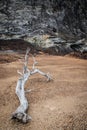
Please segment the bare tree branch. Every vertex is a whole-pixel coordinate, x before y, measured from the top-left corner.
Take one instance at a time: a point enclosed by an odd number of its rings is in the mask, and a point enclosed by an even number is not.
[[[16,88],[16,95],[17,95],[20,102],[20,105],[12,115],[12,119],[16,119],[24,123],[27,123],[29,119],[30,119],[32,118],[28,115],[27,114],[26,112],[28,108],[28,102],[25,96],[25,93],[24,88],[25,84],[28,79],[30,75],[30,72],[28,68],[27,69],[28,59],[29,53],[29,49],[27,49],[25,57],[25,61],[23,69],[23,75],[22,74],[22,73],[18,71],[19,74],[22,75],[22,77],[18,80]]]
[[[29,70],[27,66],[28,66],[29,53],[30,49],[28,48],[26,51],[25,60],[23,68],[23,72],[18,71],[20,70],[17,71],[21,76],[18,80],[16,88],[16,94],[20,102],[20,104],[18,108],[16,110],[12,115],[12,119],[16,119],[22,122],[23,123],[27,123],[30,118],[31,120],[31,118],[26,112],[28,109],[28,102],[26,97],[25,94],[26,91],[24,89],[25,84],[27,80],[28,80],[30,76],[36,73],[38,73],[46,77],[48,82],[49,81],[52,79],[50,75],[47,73],[47,74],[43,72],[36,68],[35,67],[35,66],[37,63],[34,57],[33,58],[34,63],[33,64],[32,70]],[[27,91],[29,92],[33,91],[31,90],[33,89],[29,90]]]

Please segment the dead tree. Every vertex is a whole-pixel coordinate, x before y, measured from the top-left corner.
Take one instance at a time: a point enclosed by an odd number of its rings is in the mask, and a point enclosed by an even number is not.
[[[50,82],[51,78],[49,74],[47,74],[43,73],[43,72],[36,68],[35,69],[35,65],[38,63],[34,60],[36,59],[33,57],[34,62],[33,65],[32,70],[30,70],[28,69],[28,65],[29,51],[31,50],[27,49],[25,57],[25,60],[23,68],[23,72],[17,71],[21,76],[18,80],[17,83],[16,90],[16,94],[20,102],[20,105],[19,106],[16,110],[12,115],[12,119],[15,119],[22,122],[23,123],[27,123],[30,118],[31,120],[31,117],[27,114],[28,106],[29,106],[28,103],[27,99],[25,95],[25,92],[24,87],[26,82],[29,78],[30,76],[36,73],[38,73],[46,77],[48,82],[49,80]]]

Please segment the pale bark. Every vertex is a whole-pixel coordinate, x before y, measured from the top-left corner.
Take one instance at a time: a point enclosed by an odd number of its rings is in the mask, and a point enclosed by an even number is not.
[[[30,119],[32,118],[28,115],[27,114],[26,112],[28,108],[28,102],[26,96],[25,98],[25,93],[24,88],[25,84],[28,79],[30,75],[30,72],[28,68],[27,67],[28,62],[29,48],[26,52],[25,59],[25,61],[23,69],[23,73],[22,73],[18,71],[18,72],[21,76],[22,77],[18,80],[16,88],[16,95],[18,96],[20,103],[19,107],[18,107],[14,113],[12,115],[12,119],[16,119],[24,123],[27,123],[29,119]]]
[[[34,60],[36,59],[33,57],[34,62],[33,65],[32,70],[29,70],[27,66],[28,66],[28,61],[29,53],[29,49],[27,49],[25,57],[24,67],[23,68],[23,72],[18,71],[20,70],[17,71],[19,75],[20,73],[21,77],[22,78],[19,78],[17,83],[16,90],[16,94],[20,102],[20,104],[18,108],[16,110],[12,115],[12,119],[17,119],[17,120],[22,122],[23,123],[27,123],[30,118],[31,120],[31,117],[26,113],[28,109],[28,103],[27,99],[25,95],[25,92],[24,87],[26,82],[29,78],[29,76],[34,75],[32,74],[38,73],[46,77],[48,82],[49,80],[50,82],[51,78],[49,74],[45,74],[45,73],[36,68],[35,69],[35,65],[38,63]],[[32,90],[27,90],[30,91]]]

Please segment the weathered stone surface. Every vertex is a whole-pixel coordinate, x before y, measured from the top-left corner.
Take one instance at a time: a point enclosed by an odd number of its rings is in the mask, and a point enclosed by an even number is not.
[[[28,42],[35,46],[36,50],[43,50],[52,54],[57,54],[64,55],[73,51],[82,53],[87,52],[87,44],[86,40],[82,40],[78,42],[75,41],[77,41],[84,38],[86,39],[87,38],[86,33],[87,35],[87,1],[85,0],[70,0],[72,1],[64,0],[43,0],[45,1],[39,0],[1,0],[0,3],[0,39],[6,40],[17,39],[23,39],[23,40]],[[44,39],[44,35],[48,35],[48,37]],[[0,44],[4,42],[1,42]]]
[[[87,54],[87,43],[85,39],[83,42],[83,39],[76,42],[69,42],[71,43],[67,42],[62,42],[62,39],[61,41],[57,41],[57,40],[56,38],[56,42],[52,41],[49,42],[52,44],[46,44],[48,45],[44,47],[44,51],[50,53],[48,54],[60,55],[64,55],[68,54],[72,52],[77,52],[82,54],[85,53]]]
[[[1,0],[0,3],[0,37],[4,39],[5,38],[17,38],[26,36],[30,36],[38,33],[39,34],[47,33],[54,34],[58,32],[59,32],[71,35],[76,35],[79,37],[85,37],[87,32],[87,1],[85,0],[74,0],[76,1],[70,0],[72,1],[64,0],[43,0],[45,1],[39,0]]]

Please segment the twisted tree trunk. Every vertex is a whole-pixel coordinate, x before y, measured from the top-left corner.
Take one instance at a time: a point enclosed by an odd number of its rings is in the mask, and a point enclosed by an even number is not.
[[[16,93],[19,99],[20,103],[20,105],[12,115],[12,119],[16,119],[24,123],[27,123],[30,118],[31,120],[31,117],[30,116],[26,114],[26,112],[28,108],[28,102],[25,96],[25,93],[24,88],[25,84],[28,79],[30,75],[30,72],[28,68],[27,67],[28,61],[29,49],[27,49],[25,57],[25,61],[23,69],[23,73],[19,72],[18,70],[18,72],[21,76],[22,77],[18,80],[16,88]]]
[[[36,68],[35,67],[35,66],[37,62],[36,63],[34,56],[33,58],[34,62],[33,65],[32,70],[29,70],[27,66],[28,64],[29,49],[27,49],[25,57],[24,68],[23,66],[23,70],[22,74],[19,70],[18,72],[21,76],[21,78],[19,78],[17,83],[16,90],[16,95],[17,95],[20,102],[20,104],[18,108],[16,110],[12,115],[12,119],[17,119],[17,120],[22,122],[23,123],[27,123],[30,118],[31,120],[31,117],[26,113],[28,109],[28,103],[27,99],[25,95],[25,92],[24,87],[26,82],[29,78],[29,76],[35,74],[35,73],[39,73],[47,78],[48,81],[52,80],[51,79],[50,75],[48,74],[43,73],[43,72]]]

